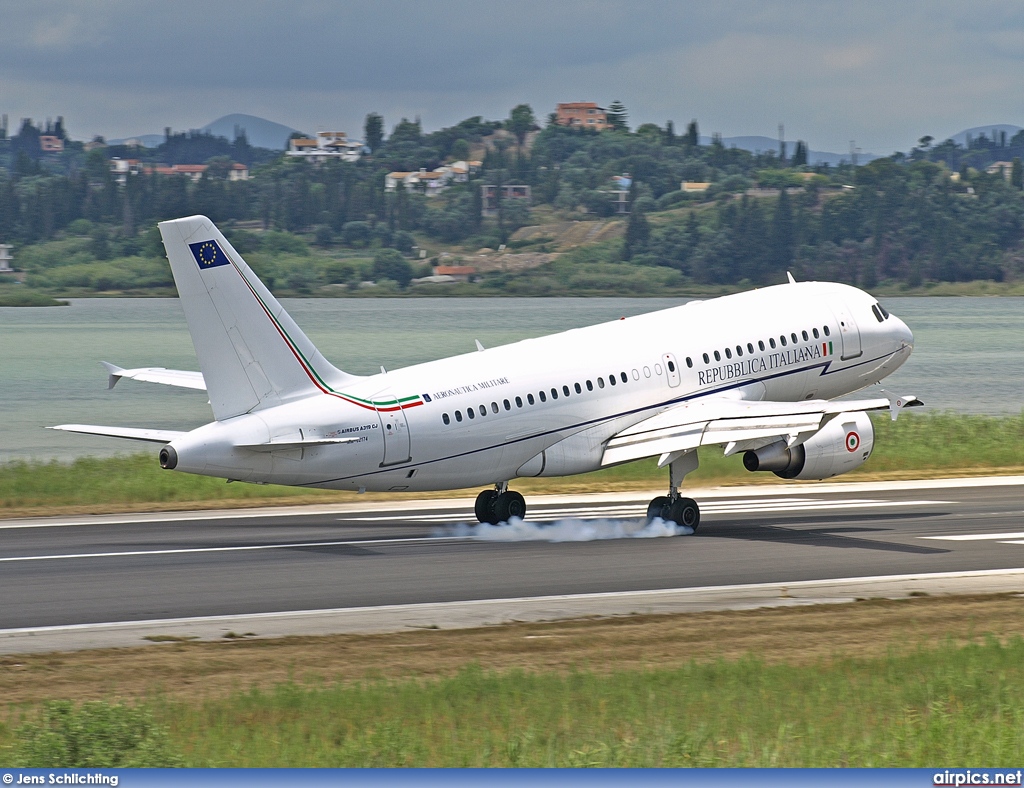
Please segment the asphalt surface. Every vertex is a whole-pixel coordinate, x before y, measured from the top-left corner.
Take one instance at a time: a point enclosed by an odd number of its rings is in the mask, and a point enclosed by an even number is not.
[[[637,539],[648,496],[621,495],[533,498],[526,525],[512,530],[473,526],[472,501],[408,502],[326,508],[0,521],[0,630],[349,608],[629,592],[902,575],[1024,568],[1024,478],[922,483],[894,483],[713,490],[697,495],[704,518],[696,535]]]

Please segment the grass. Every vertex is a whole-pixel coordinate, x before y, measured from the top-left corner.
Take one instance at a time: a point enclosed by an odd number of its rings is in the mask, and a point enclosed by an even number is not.
[[[84,717],[118,723],[122,715],[104,714],[104,707],[132,710],[149,728],[161,731],[160,762],[131,751],[90,753],[93,758],[153,765],[176,759],[193,766],[250,767],[509,767],[546,766],[919,767],[951,762],[1010,766],[1024,757],[1024,642],[1019,635],[1002,640],[991,636],[963,644],[950,640],[869,655],[771,661],[749,654],[736,658],[688,659],[672,666],[580,667],[566,669],[486,668],[470,661],[449,675],[426,678],[373,676],[341,681],[320,677],[294,678],[195,700],[157,693],[128,706],[114,696],[80,706]],[[0,723],[0,761],[19,765],[31,752],[35,766],[49,765],[38,732],[56,706],[50,702],[40,708],[8,705],[6,723]],[[219,649],[256,648],[257,643],[231,644]],[[883,604],[908,608],[928,601]],[[647,626],[653,633],[661,622],[653,616]],[[145,651],[199,648],[174,645]],[[59,742],[51,743],[54,752],[68,752]],[[716,632],[704,630],[704,640],[713,639]],[[421,640],[439,636],[416,632]]]
[[[227,484],[221,479],[162,471],[150,453],[105,459],[83,458],[72,463],[19,461],[0,466],[0,515],[30,514],[48,511],[79,512],[126,511],[338,502],[382,498],[394,500],[394,494],[359,496],[354,493],[313,490],[273,485]],[[991,417],[945,413],[905,413],[895,424],[884,416],[874,418],[876,435],[874,454],[862,468],[841,478],[845,480],[1017,472],[1024,470],[1024,416]],[[661,488],[667,475],[650,459],[575,477],[519,480],[515,486],[526,494],[585,492]],[[727,458],[716,448],[701,449],[701,468],[685,481],[691,486],[780,482],[774,475],[746,473],[739,455]],[[440,495],[456,497],[473,496],[476,491],[448,491]]]

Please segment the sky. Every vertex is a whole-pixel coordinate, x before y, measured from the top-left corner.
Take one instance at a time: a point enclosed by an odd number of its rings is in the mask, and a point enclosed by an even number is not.
[[[0,0],[0,112],[9,115],[12,134],[20,118],[63,117],[72,139],[115,138],[197,128],[231,112],[252,114],[305,131],[338,129],[360,137],[366,113],[381,112],[388,130],[402,118],[420,117],[427,131],[476,115],[503,120],[517,103],[529,103],[541,120],[561,101],[623,102],[632,125],[673,120],[678,131],[695,118],[703,134],[776,136],[781,122],[788,140],[804,139],[815,150],[847,152],[852,139],[861,150],[883,155],[910,148],[925,134],[941,140],[965,128],[1002,123],[1024,125],[1024,4],[999,0],[904,2],[870,0],[823,2],[768,0],[506,0],[496,3],[474,0],[271,1],[210,0]]]

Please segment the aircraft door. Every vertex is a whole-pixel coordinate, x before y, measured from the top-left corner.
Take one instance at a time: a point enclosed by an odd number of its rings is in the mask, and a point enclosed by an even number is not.
[[[397,400],[387,392],[382,392],[374,401],[381,426],[384,443],[384,455],[380,467],[403,463],[411,460],[411,441],[409,427],[405,412],[400,406]]]
[[[665,373],[667,377],[669,387],[676,387],[680,385],[681,377],[678,363],[672,353],[664,353],[662,356],[662,362],[665,368]]]
[[[862,355],[861,335],[857,324],[850,310],[845,303],[830,305],[839,325],[842,347],[841,361],[856,358]]]

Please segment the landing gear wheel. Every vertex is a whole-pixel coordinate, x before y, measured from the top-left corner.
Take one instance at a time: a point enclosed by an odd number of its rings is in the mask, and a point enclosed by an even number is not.
[[[475,506],[475,514],[479,522],[495,525],[500,521],[497,517],[495,510],[494,504],[499,495],[497,491],[492,489],[487,489],[480,492],[476,499]]]
[[[497,522],[503,522],[507,523],[512,518],[524,519],[526,512],[526,505],[525,500],[521,494],[515,491],[507,491],[497,496],[492,505],[492,508],[496,516]]]
[[[679,498],[669,506],[666,519],[671,521],[681,526],[690,527],[695,533],[698,528],[700,521],[700,513],[698,505],[693,499],[687,498]]]
[[[668,519],[668,509],[672,500],[667,496],[660,496],[653,499],[650,503],[647,509],[647,521],[649,522],[657,518]]]

